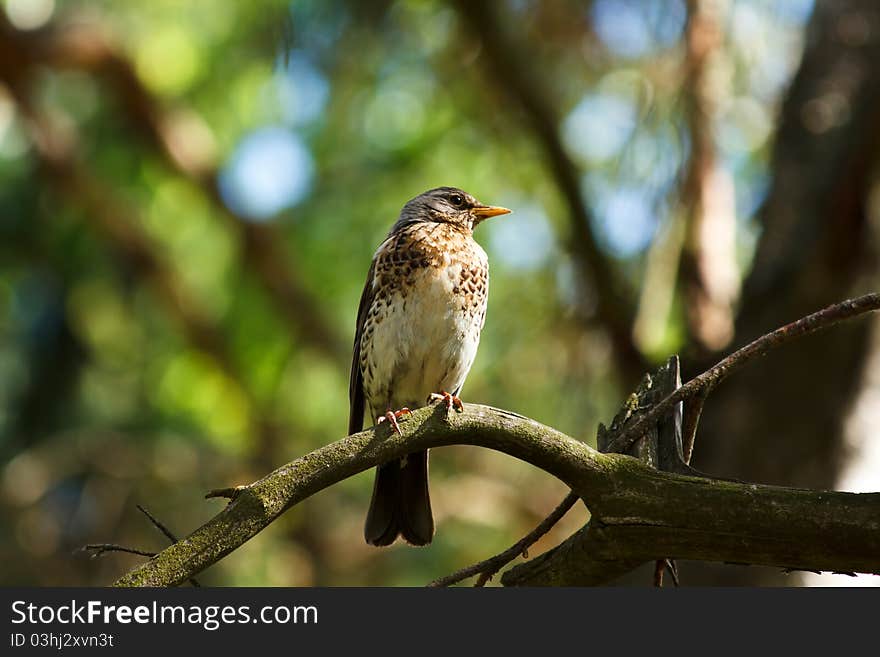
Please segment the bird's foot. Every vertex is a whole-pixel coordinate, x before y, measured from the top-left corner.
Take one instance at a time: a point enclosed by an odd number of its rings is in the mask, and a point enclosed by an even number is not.
[[[427,399],[427,403],[431,403],[437,401],[441,401],[445,403],[448,412],[454,408],[457,412],[463,412],[463,404],[459,397],[442,390],[440,393],[431,393]]]
[[[384,415],[377,418],[377,425],[387,421],[390,423],[393,432],[397,433],[398,435],[402,435],[402,434],[398,421],[412,414],[411,413],[410,408],[405,407],[395,411],[389,409]]]

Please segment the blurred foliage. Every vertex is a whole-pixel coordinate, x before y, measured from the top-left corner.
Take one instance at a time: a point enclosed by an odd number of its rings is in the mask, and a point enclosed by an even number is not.
[[[489,253],[492,270],[490,305],[480,351],[463,393],[467,400],[515,410],[589,442],[624,394],[604,329],[593,321],[591,297],[569,252],[565,205],[534,138],[480,63],[480,51],[450,5],[438,1],[316,0],[235,3],[89,0],[5,0],[8,20],[23,31],[71,23],[97,30],[123,53],[164,114],[181,118],[179,142],[208,163],[216,163],[219,193],[239,220],[271,230],[289,272],[319,303],[329,331],[344,347],[334,356],[299,334],[248,260],[242,237],[197,179],[184,175],[144,139],[114,84],[88,71],[46,66],[33,73],[35,106],[78,138],[78,160],[123,212],[119,219],[145,235],[173,278],[221,337],[228,363],[194,344],[142,274],[95,228],[89,211],[45,176],[12,95],[0,90],[0,548],[1,584],[106,584],[138,560],[123,554],[91,560],[74,551],[87,542],[114,542],[158,551],[165,541],[134,508],[139,502],[181,536],[211,516],[221,502],[201,500],[207,489],[250,482],[266,471],[343,435],[348,417],[346,350],[369,260],[405,201],[428,188],[454,184],[516,213],[481,227],[476,236]],[[504,28],[514,34],[552,95],[564,140],[579,167],[603,249],[634,290],[640,285],[649,246],[673,215],[688,150],[681,98],[684,1],[502,2]],[[418,585],[509,546],[555,506],[566,488],[546,475],[501,455],[463,447],[434,451],[431,484],[439,532],[428,549],[368,549],[361,534],[373,473],[361,474],[310,499],[199,578],[215,585]],[[768,146],[778,102],[798,60],[810,1],[732,1],[725,30],[716,133],[721,160],[736,182],[737,246],[741,266],[747,267],[755,237],[754,215],[767,185]],[[663,317],[653,359],[682,346],[681,309]],[[535,549],[557,542],[584,521],[574,512]]]

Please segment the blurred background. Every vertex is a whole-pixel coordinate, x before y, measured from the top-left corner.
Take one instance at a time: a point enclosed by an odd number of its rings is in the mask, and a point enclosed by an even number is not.
[[[811,311],[879,286],[880,9],[874,0],[530,0],[476,1],[306,0],[241,3],[85,0],[2,0],[0,43],[0,585],[107,585],[142,558],[119,553],[92,560],[76,550],[85,543],[111,542],[156,552],[167,542],[135,508],[140,503],[180,536],[221,510],[223,501],[201,499],[208,489],[245,483],[346,433],[350,350],[358,301],[371,257],[406,200],[434,186],[454,185],[516,212],[478,228],[493,269],[489,311],[479,353],[463,398],[517,411],[591,443],[645,370],[676,351],[689,378],[748,340]],[[506,548],[537,524],[567,492],[560,481],[504,455],[462,447],[434,450],[431,483],[438,532],[430,548],[367,548],[361,534],[373,476],[366,472],[314,496],[198,578],[211,585],[419,585]],[[781,485],[880,491],[880,353],[874,319],[863,319],[785,347],[733,377],[710,398],[696,446],[694,465],[710,473]],[[776,569],[684,563],[684,584],[840,584],[833,576],[784,575]],[[586,521],[579,506],[533,552],[561,541]],[[650,584],[649,570],[625,583]],[[876,583],[880,578],[859,577],[843,583]]]

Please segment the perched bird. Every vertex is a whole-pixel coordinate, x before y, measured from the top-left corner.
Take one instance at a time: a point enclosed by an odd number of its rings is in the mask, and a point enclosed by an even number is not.
[[[486,311],[489,276],[487,254],[473,239],[473,228],[486,218],[511,212],[507,208],[484,205],[461,189],[442,187],[425,192],[406,203],[390,232],[374,254],[359,305],[351,369],[349,435],[361,430],[366,409],[377,424],[387,420],[393,431],[401,432],[397,421],[412,409],[426,404],[432,399],[444,399],[448,409],[462,409],[458,396],[475,357]],[[426,545],[432,541],[434,529],[428,486],[428,451],[420,451],[377,467],[371,503],[364,528],[367,544],[382,546],[392,544],[400,534],[411,545]]]

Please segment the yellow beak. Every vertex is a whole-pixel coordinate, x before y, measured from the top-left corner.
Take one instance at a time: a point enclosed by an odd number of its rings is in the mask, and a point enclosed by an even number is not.
[[[484,219],[487,218],[505,214],[511,213],[510,209],[498,206],[478,206],[472,209],[473,214]]]

